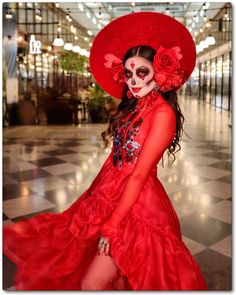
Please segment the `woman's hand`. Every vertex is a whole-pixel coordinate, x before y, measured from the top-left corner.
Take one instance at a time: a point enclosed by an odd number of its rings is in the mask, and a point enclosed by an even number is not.
[[[109,254],[110,245],[109,242],[110,240],[111,239],[100,236],[100,239],[98,245],[98,253],[99,255],[103,253],[104,251],[105,255],[107,255]]]

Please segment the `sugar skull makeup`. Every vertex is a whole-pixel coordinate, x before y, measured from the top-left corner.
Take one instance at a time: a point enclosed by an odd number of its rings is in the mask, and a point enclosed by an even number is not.
[[[125,63],[125,69],[126,83],[129,89],[132,93],[134,97],[139,98],[141,98],[151,92],[156,85],[156,83],[154,80],[155,71],[153,66],[151,62],[144,58],[139,56],[135,56],[127,59]]]

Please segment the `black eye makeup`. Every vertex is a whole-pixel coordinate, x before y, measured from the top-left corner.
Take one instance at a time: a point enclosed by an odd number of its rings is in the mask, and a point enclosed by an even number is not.
[[[143,78],[147,76],[150,72],[150,70],[146,67],[141,67],[137,69],[136,72],[136,73],[138,77]]]
[[[132,77],[133,74],[130,70],[126,69],[125,70],[125,75],[127,79]]]

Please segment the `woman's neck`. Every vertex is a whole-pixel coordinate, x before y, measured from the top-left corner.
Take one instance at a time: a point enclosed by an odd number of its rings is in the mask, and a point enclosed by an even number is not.
[[[160,93],[155,87],[153,90],[146,95],[141,98],[138,98],[136,108],[140,108],[152,106],[157,100],[160,95]]]

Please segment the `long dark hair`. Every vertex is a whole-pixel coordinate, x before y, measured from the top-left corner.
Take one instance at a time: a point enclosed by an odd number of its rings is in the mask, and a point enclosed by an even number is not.
[[[174,158],[171,164],[176,160],[175,153],[181,149],[179,142],[182,136],[183,132],[186,134],[183,128],[184,118],[178,103],[178,100],[176,91],[170,91],[164,93],[160,91],[161,95],[173,109],[176,115],[176,132],[173,140],[167,149],[168,159],[172,156]],[[107,138],[109,135],[112,136],[112,122],[115,120],[120,120],[127,116],[131,112],[135,109],[138,99],[134,97],[128,99],[127,94],[128,86],[126,85],[123,90],[122,97],[121,101],[117,108],[117,110],[115,114],[109,118],[109,124],[107,129],[101,133],[105,145],[105,149],[108,146],[110,141]],[[130,49],[125,55],[123,59],[123,66],[127,59],[134,56],[139,56],[144,58],[152,62],[153,62],[156,51],[148,46],[137,46]],[[162,163],[163,166],[163,160]]]

